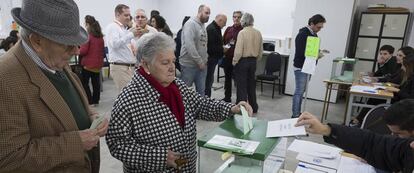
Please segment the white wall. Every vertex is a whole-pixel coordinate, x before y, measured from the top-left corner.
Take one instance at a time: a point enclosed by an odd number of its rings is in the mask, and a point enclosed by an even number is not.
[[[408,9],[412,12],[413,12],[414,8],[414,0],[359,0],[358,11],[366,11],[368,5],[373,4],[386,4],[388,8],[389,7],[404,7]],[[408,45],[414,47],[414,25],[412,25],[410,29],[409,27],[410,34],[407,36],[409,37],[408,41]],[[413,21],[413,16],[411,16],[411,20]]]
[[[0,5],[0,38],[6,38],[11,30],[11,24],[13,20],[10,12],[12,8],[21,6],[21,0],[1,0]]]
[[[134,15],[135,10],[139,8],[146,10],[148,17],[151,10],[158,8],[158,0],[112,0],[108,1],[96,0],[73,0],[77,3],[80,13],[80,23],[83,27],[84,21],[84,15],[91,15],[95,17],[100,23],[103,29],[107,25],[114,20],[114,10],[117,4],[122,4],[120,3],[130,6],[132,15]],[[11,28],[11,23],[13,20],[10,14],[10,10],[14,7],[21,7],[21,0],[0,0],[0,9],[1,7],[0,16],[0,38],[7,37],[9,32]]]
[[[114,20],[114,10],[117,4],[124,4],[130,7],[131,13],[134,17],[135,10],[139,8],[145,9],[147,14],[149,17],[150,10],[158,8],[158,1],[154,0],[112,0],[108,1],[96,0],[75,0],[79,8],[81,21],[82,26],[84,22],[84,15],[91,15],[95,17],[100,23],[102,28],[103,28]]]
[[[321,49],[326,49],[330,51],[330,53],[318,62],[316,72],[313,76],[309,84],[309,92],[308,97],[313,99],[324,100],[325,86],[322,80],[329,79],[332,66],[332,60],[337,57],[344,57],[353,11],[354,5],[354,0],[311,0],[313,1],[305,0],[297,0],[296,5],[296,10],[294,16],[295,17],[292,34],[292,38],[295,38],[299,29],[307,25],[308,19],[313,15],[318,13],[323,15],[327,21],[324,26],[324,27],[318,34],[321,40]],[[293,48],[289,61],[289,65],[286,88],[286,94],[294,94],[295,82],[293,71],[294,43]],[[336,93],[333,93],[332,102],[336,97]]]
[[[255,19],[255,25],[261,32],[264,38],[284,38],[287,36],[291,36],[293,21],[292,16],[295,6],[296,0],[224,0],[180,0],[158,0],[159,4],[159,10],[161,14],[166,20],[172,31],[175,32],[179,30],[184,16],[196,16],[199,5],[205,4],[211,7],[211,15],[208,24],[212,22],[217,13],[224,13],[228,16],[227,26],[232,25],[232,12],[238,10],[245,11],[251,13]]]

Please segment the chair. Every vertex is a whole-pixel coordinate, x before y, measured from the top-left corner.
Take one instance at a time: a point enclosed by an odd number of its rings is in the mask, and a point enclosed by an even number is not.
[[[274,92],[276,83],[276,80],[278,80],[277,86],[278,85],[279,94],[281,94],[281,68],[281,55],[278,53],[274,52],[270,54],[269,54],[267,58],[265,66],[264,73],[256,76],[256,81],[260,81],[261,85],[261,92],[263,92],[263,83],[270,84],[274,85],[273,86],[272,97],[273,100],[274,96]]]
[[[387,126],[384,120],[383,121],[383,116],[390,105],[391,104],[380,104],[370,109],[367,113],[361,125],[361,129],[366,129],[374,132],[380,134],[391,134],[391,132]]]

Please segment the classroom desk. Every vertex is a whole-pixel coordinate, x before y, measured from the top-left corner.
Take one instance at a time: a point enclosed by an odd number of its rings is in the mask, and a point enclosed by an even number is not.
[[[394,96],[393,93],[385,90],[379,90],[378,93],[361,92],[357,92],[350,90],[349,93],[349,101],[347,104],[347,110],[345,122],[346,125],[350,125],[349,124],[351,118],[352,110],[353,107],[359,107],[372,108],[376,106],[377,105],[370,105],[367,103],[354,103],[354,97],[358,97],[371,98],[386,100],[386,103],[390,104],[393,97]],[[355,82],[351,85],[353,86],[362,85],[369,86],[373,86],[370,84]]]
[[[326,83],[326,90],[324,99],[324,103],[322,111],[321,122],[323,123],[327,118],[328,111],[330,102],[331,94],[332,90],[335,90],[349,92],[349,87],[353,84],[350,82],[346,82],[335,80],[325,80],[322,82]],[[345,124],[346,119],[347,111],[345,111],[344,116],[344,123],[342,124]],[[346,89],[341,89],[340,86],[346,86]],[[346,104],[348,104],[348,93],[346,99]],[[336,88],[334,87],[335,85],[336,87]],[[347,105],[346,106],[347,108]]]

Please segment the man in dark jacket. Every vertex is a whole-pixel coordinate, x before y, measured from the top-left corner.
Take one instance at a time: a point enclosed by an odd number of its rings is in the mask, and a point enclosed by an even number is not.
[[[374,77],[376,77],[380,79],[382,78],[386,78],[397,72],[400,68],[400,65],[398,64],[395,56],[393,56],[394,51],[394,47],[393,47],[389,45],[383,45],[380,49],[379,55],[377,60],[378,64],[378,70],[374,73]]]
[[[227,21],[227,17],[223,14],[218,14],[213,22],[207,26],[206,30],[207,30],[208,41],[207,46],[208,59],[207,66],[207,75],[205,84],[206,84],[205,90],[205,94],[209,97],[211,97],[211,90],[214,79],[214,75],[215,67],[217,66],[219,59],[223,57],[223,41],[221,29],[225,26]]]
[[[177,32],[176,38],[174,39],[176,44],[176,48],[174,53],[176,57],[176,63],[175,61],[176,70],[177,68],[180,72],[181,70],[179,62],[179,59],[181,47],[181,38],[182,28]],[[183,27],[186,22],[190,19],[190,16],[185,16],[182,22],[182,27]]]
[[[324,136],[324,141],[334,145],[343,149],[347,152],[357,155],[367,161],[367,163],[378,169],[389,171],[401,171],[404,173],[412,173],[414,166],[414,138],[401,138],[394,136],[379,135],[372,132],[345,126],[333,124],[323,125],[316,117],[309,113],[306,112],[301,114],[301,115],[296,126],[306,125],[307,132],[315,134],[320,134]],[[414,127],[414,124],[410,125]]]
[[[295,90],[292,101],[292,118],[299,117],[301,110],[301,106],[303,94],[305,90],[307,78],[308,78],[308,74],[301,72],[305,59],[305,51],[307,39],[308,35],[309,36],[317,37],[317,33],[321,30],[326,22],[325,18],[321,14],[316,14],[310,18],[308,22],[308,26],[301,28],[295,39],[295,52],[294,63],[295,85]]]

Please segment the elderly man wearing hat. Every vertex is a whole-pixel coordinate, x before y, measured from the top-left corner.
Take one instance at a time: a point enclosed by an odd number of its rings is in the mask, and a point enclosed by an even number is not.
[[[88,37],[87,33],[79,24],[79,9],[73,0],[22,0],[22,8],[14,8],[11,12],[14,19],[21,27],[21,40],[0,59],[0,172],[74,172],[78,173],[89,172],[99,172],[99,138],[105,135],[109,123],[106,119],[95,129],[89,129],[92,121],[96,118],[96,114],[88,107],[88,102],[79,80],[68,66],[69,59],[79,53],[78,46],[87,41]]]

